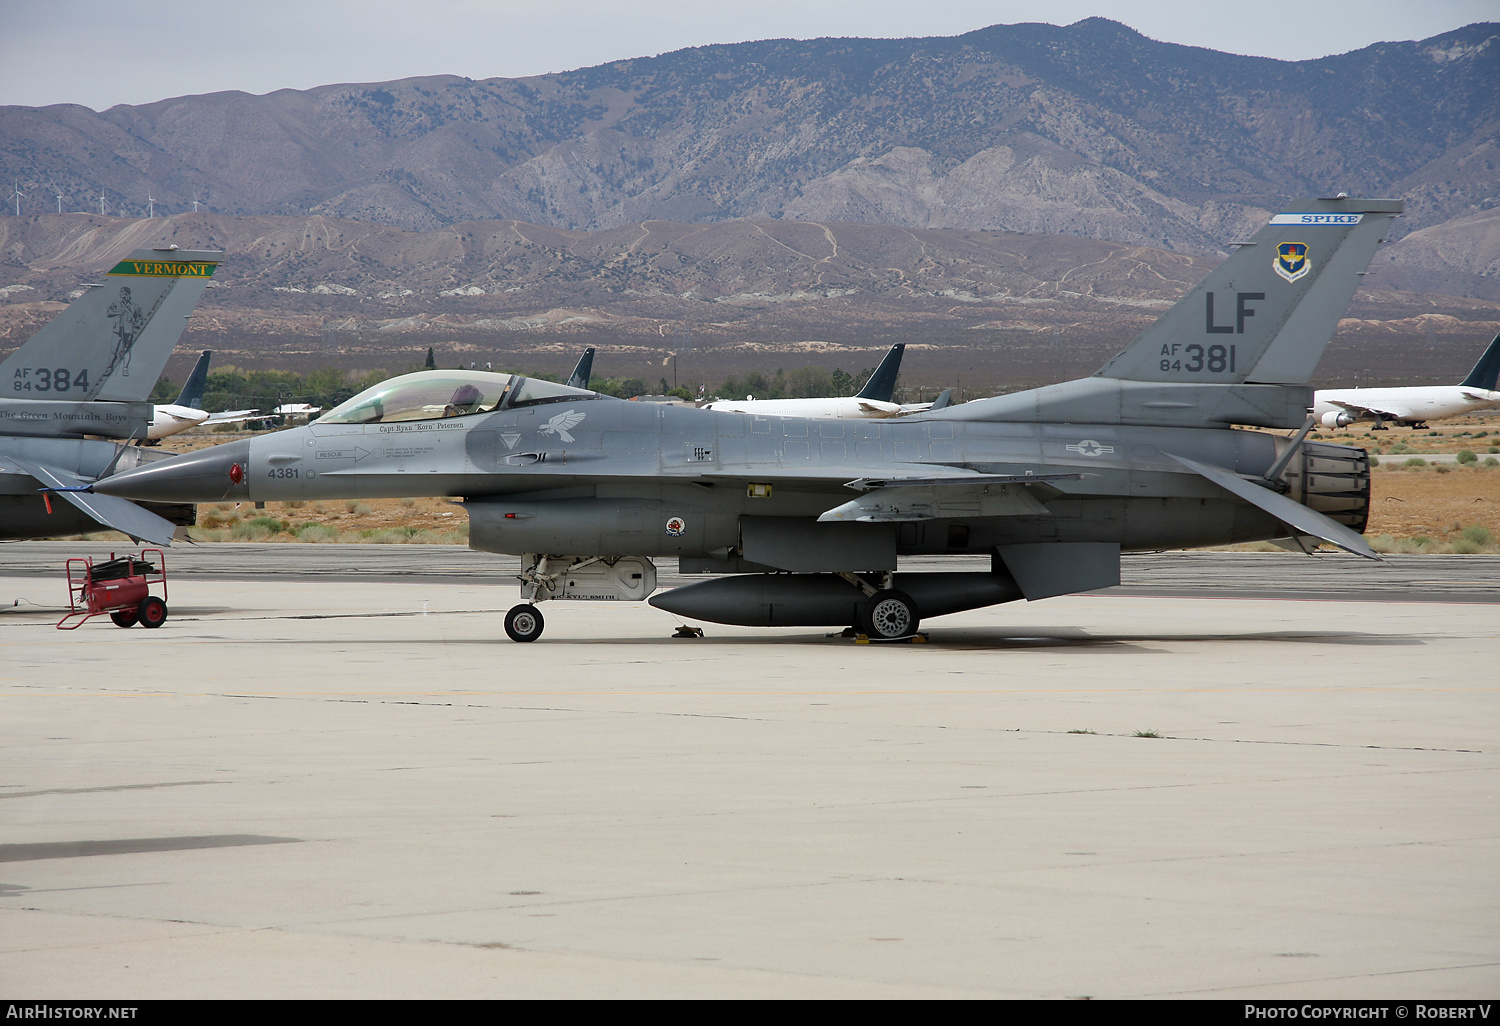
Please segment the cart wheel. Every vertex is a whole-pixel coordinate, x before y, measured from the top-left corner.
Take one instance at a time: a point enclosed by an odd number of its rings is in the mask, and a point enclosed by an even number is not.
[[[138,617],[137,609],[122,609],[110,612],[110,618],[118,627],[125,628],[129,628],[136,624]]]
[[[137,615],[142,626],[149,628],[156,628],[162,625],[166,619],[168,614],[167,606],[163,600],[153,595],[142,600],[137,609]]]

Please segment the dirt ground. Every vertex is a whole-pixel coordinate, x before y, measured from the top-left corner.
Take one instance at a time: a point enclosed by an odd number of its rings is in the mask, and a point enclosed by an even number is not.
[[[1373,500],[1367,535],[1390,535],[1396,538],[1428,537],[1445,539],[1472,525],[1483,525],[1495,538],[1500,538],[1500,467],[1436,468],[1406,469],[1398,466],[1376,468],[1372,480]]]

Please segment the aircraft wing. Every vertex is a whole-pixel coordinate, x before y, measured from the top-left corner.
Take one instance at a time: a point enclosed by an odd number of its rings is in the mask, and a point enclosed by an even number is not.
[[[1094,475],[1081,472],[1037,474],[987,474],[943,464],[911,464],[877,467],[836,467],[790,470],[779,467],[759,471],[752,468],[699,475],[701,479],[765,484],[837,484],[861,494],[820,514],[819,521],[899,522],[983,512],[987,515],[1046,515],[1047,509],[1029,486],[1081,480]],[[1020,486],[989,491],[987,486]]]
[[[1413,413],[1410,409],[1398,407],[1394,404],[1379,405],[1366,403],[1358,403],[1343,398],[1337,399],[1323,398],[1319,400],[1352,413],[1366,413],[1392,419],[1404,419],[1412,417]]]
[[[935,401],[911,404],[904,404],[900,406],[900,415],[905,415],[922,412],[935,412],[947,408],[951,405],[951,401],[954,389],[950,388],[943,390]]]
[[[1357,555],[1378,561],[1382,558],[1372,549],[1362,535],[1322,514],[1280,494],[1224,469],[1205,465],[1168,453],[1163,453],[1172,459],[1241,499],[1258,507],[1298,533],[1326,541]]]
[[[0,456],[0,471],[17,472],[30,476],[42,484],[49,493],[60,497],[77,507],[103,526],[126,534],[138,542],[146,541],[165,546],[170,544],[176,528],[171,522],[125,499],[86,492],[89,482],[65,471],[46,467],[10,456]]]
[[[986,475],[973,470],[941,464],[903,463],[879,465],[828,465],[791,468],[780,465],[762,466],[747,464],[708,472],[694,473],[693,477],[710,481],[748,481],[773,483],[823,483],[838,484],[861,491],[905,484],[927,486],[948,484],[973,485],[996,483],[1032,483],[1054,478],[1076,479],[1082,476],[1076,473],[1040,476],[1020,475]]]
[[[211,425],[240,422],[261,416],[257,409],[247,409],[249,410],[226,411],[212,414],[202,423],[206,425]]]
[[[1033,475],[997,475],[973,473],[932,477],[904,476],[884,476],[876,478],[860,478],[846,482],[844,486],[860,491],[870,491],[882,488],[905,487],[960,487],[997,484],[1018,484],[1022,485],[1065,480],[1081,480],[1091,475],[1080,472]]]
[[[1013,475],[973,474],[966,476],[861,478],[846,482],[844,486],[862,493],[859,497],[824,512],[817,518],[820,523],[851,521],[869,523],[916,521],[958,516],[1044,516],[1050,513],[1041,499],[1028,486],[1067,480],[1077,481],[1093,475],[1074,471],[1069,473]],[[1014,490],[1003,486],[1018,485]],[[990,485],[1000,486],[991,491]]]
[[[194,426],[205,422],[205,420],[197,417],[184,415],[171,408],[164,406],[156,406],[155,410],[158,414],[171,419],[174,424],[178,424],[188,427]]]

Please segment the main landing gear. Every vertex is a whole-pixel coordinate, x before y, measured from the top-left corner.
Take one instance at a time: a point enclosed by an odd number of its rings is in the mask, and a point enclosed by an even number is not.
[[[507,635],[515,642],[531,642],[537,640],[542,634],[545,624],[544,618],[537,607],[529,603],[522,603],[511,608],[505,616],[504,627]]]
[[[855,627],[869,638],[883,640],[896,640],[917,634],[919,615],[915,601],[907,594],[891,587],[892,574],[879,574],[880,588],[854,573],[841,572],[837,575],[861,590],[867,598],[859,612],[860,622]]]
[[[862,612],[862,630],[868,637],[889,640],[909,637],[917,633],[919,618],[915,602],[906,594],[898,590],[883,589],[870,596]]]

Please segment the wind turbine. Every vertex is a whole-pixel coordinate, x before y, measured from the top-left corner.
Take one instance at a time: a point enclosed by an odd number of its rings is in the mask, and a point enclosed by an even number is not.
[[[199,201],[195,192],[193,203],[193,207],[194,213],[197,213],[199,208]]]
[[[154,218],[154,198],[150,196],[150,192],[148,189],[148,218]]]
[[[22,199],[24,198],[24,194],[20,192],[18,182],[15,186],[14,194],[15,200],[15,214],[17,217],[21,216],[20,204]]]
[[[102,189],[99,199],[99,211],[101,216],[105,216],[105,207],[106,199],[104,191]]]
[[[62,212],[62,201],[63,197],[60,191],[56,193],[57,205],[57,211],[60,215]]]

